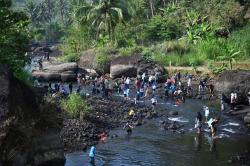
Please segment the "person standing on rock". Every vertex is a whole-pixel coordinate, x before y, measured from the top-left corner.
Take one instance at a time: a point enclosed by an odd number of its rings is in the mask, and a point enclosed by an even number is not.
[[[221,95],[220,103],[221,101],[221,111],[224,111],[225,109],[225,96],[223,92]]]
[[[187,82],[188,89],[188,93],[192,88],[192,75],[189,75],[188,78],[188,84]]]
[[[181,75],[179,70],[176,75],[177,81],[180,81],[181,79]]]
[[[165,97],[168,98],[169,94],[169,87],[168,82],[169,81],[165,82],[164,87]]]
[[[135,82],[136,91],[137,90],[139,90],[141,86],[141,81],[138,77]]]
[[[204,91],[204,86],[205,86],[203,81],[201,80],[200,79],[198,90],[199,90],[199,94],[202,94],[200,93]]]
[[[136,102],[140,100],[140,95],[141,95],[139,90],[137,90],[136,93],[135,100],[135,104],[136,104],[138,103]]]
[[[43,66],[42,61],[43,61],[41,57],[38,61],[39,69],[40,70],[44,69],[43,68]]]
[[[156,87],[156,83],[153,83],[152,88],[153,94],[155,94],[157,86]]]
[[[95,165],[95,158],[96,150],[94,146],[91,146],[89,153],[90,163],[93,165]]]
[[[144,93],[144,86],[143,85],[141,86],[139,92],[140,90],[140,97],[143,97]]]
[[[152,106],[153,108],[154,109],[157,103],[157,100],[155,96],[151,99]]]
[[[231,101],[230,99],[231,105],[231,109],[234,110],[237,100],[237,93],[236,92],[232,92],[231,95]]]
[[[144,84],[146,80],[145,81],[146,75],[145,71],[142,75],[142,80]]]
[[[125,81],[125,89],[129,89],[130,79],[128,76]]]

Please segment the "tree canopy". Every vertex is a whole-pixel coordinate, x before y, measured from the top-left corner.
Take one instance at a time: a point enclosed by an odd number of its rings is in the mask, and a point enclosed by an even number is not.
[[[25,64],[27,58],[25,55],[27,49],[29,38],[27,28],[26,30],[28,23],[29,25],[28,18],[24,12],[17,12],[12,10],[11,7],[11,0],[1,0],[0,5],[0,63],[4,64],[8,64],[14,72],[16,72],[20,71]]]

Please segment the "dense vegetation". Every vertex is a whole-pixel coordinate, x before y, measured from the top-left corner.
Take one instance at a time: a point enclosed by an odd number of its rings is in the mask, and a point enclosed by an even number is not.
[[[11,7],[12,4],[10,0],[0,0],[0,64],[5,64],[9,65],[16,75],[16,76],[21,77],[23,73],[22,69],[26,62],[28,57],[24,55],[26,51],[27,51],[29,39],[29,35],[28,33],[27,26],[29,23],[28,18],[24,12],[17,12],[12,10]]]
[[[25,11],[29,17],[31,22],[29,28],[34,40],[56,41],[61,43],[60,47],[64,54],[61,60],[68,61],[76,61],[79,59],[81,52],[90,48],[94,48],[103,55],[98,57],[99,63],[105,62],[109,59],[108,54],[111,50],[116,50],[117,54],[125,56],[136,54],[141,54],[147,58],[158,62],[164,65],[191,66],[203,65],[207,63],[211,69],[214,61],[227,61],[230,67],[234,61],[245,60],[250,58],[250,29],[249,18],[245,18],[249,5],[248,0],[145,0],[28,0],[24,2],[20,0],[16,0],[17,4],[15,8]]]

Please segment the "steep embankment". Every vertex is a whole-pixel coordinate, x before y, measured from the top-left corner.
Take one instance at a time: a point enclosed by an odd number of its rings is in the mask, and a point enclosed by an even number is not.
[[[62,143],[61,145],[59,134],[62,121],[56,115],[53,109],[54,107],[42,102],[41,99],[38,99],[34,91],[29,87],[12,76],[12,75],[5,65],[0,65],[0,80],[1,84],[0,89],[0,165],[16,165],[20,166],[29,165],[64,165],[64,157]]]

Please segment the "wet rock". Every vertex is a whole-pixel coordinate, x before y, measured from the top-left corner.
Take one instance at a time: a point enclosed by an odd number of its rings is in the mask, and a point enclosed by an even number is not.
[[[178,115],[178,111],[171,111],[170,110],[169,115],[173,116],[177,116]]]

